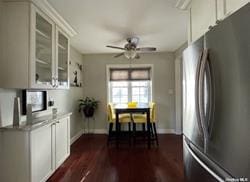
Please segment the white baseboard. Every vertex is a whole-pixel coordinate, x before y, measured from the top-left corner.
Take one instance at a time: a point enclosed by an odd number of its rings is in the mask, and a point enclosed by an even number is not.
[[[90,129],[89,132],[91,134],[107,134],[107,132],[108,134],[107,129]],[[88,131],[85,131],[85,133],[86,135]],[[84,132],[83,133],[84,135]]]
[[[77,134],[70,139],[70,144],[72,145],[77,139],[81,137],[84,132],[84,130],[80,130]]]
[[[177,132],[173,129],[163,129],[159,128],[158,130],[157,128],[157,132],[160,134],[182,134],[180,133],[175,133]],[[82,136],[83,133],[84,135],[84,130],[80,130],[77,134],[70,139],[70,144],[72,145],[76,140]],[[97,134],[106,134],[108,133],[107,129],[97,129],[91,130],[90,128],[90,133]]]
[[[175,131],[176,135],[182,135],[182,131],[176,131],[176,133]]]
[[[176,134],[175,130],[173,129],[159,129],[161,128],[157,129],[157,132],[160,134]]]
[[[107,134],[107,132],[108,134],[107,129],[95,129],[94,132],[94,134]]]
[[[158,130],[157,128],[157,132],[160,134],[178,134],[180,133],[176,133],[175,129],[163,129],[159,128]],[[94,134],[107,134],[108,133],[107,129],[94,129],[94,132],[93,130],[89,132],[92,132]]]
[[[157,132],[160,134],[177,134],[175,130],[173,129],[157,129]],[[92,130],[91,132],[95,134],[107,134],[108,133],[107,129],[94,129],[94,131]]]

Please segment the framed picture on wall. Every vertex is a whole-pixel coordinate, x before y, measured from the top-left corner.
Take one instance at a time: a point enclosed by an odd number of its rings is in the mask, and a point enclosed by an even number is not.
[[[27,112],[27,105],[30,104],[32,105],[32,112],[37,112],[47,110],[47,91],[23,90],[22,95],[22,112],[25,116]]]
[[[79,63],[73,60],[71,60],[70,63],[70,86],[73,87],[82,87],[82,74],[83,68],[82,64]]]

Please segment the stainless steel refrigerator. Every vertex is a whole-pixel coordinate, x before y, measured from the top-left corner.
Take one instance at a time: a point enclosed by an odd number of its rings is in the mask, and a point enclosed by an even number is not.
[[[202,37],[187,48],[183,53],[183,143],[185,174],[187,181],[195,182],[232,181],[250,181],[250,4],[248,4],[241,9],[225,19],[213,28]]]

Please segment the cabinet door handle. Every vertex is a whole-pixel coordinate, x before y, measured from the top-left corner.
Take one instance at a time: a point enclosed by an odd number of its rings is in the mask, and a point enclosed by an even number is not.
[[[220,22],[221,24],[221,20],[216,20],[216,21],[217,26]]]
[[[56,84],[56,78],[54,77],[52,77],[52,85],[54,89],[57,85]]]
[[[58,76],[57,78],[56,76],[55,81],[56,88],[58,88],[59,84],[58,86]]]
[[[208,28],[209,30],[213,29],[213,26],[209,26]]]
[[[54,78],[52,76],[51,84],[54,88]]]

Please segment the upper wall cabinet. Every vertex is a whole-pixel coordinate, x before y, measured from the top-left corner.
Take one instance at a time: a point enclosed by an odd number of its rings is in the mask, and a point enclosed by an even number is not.
[[[250,1],[248,0],[217,0],[219,5],[221,4],[222,7],[218,6],[218,16],[220,15],[222,16],[217,18],[222,19],[229,15],[243,6]],[[219,14],[219,10],[221,12],[222,10],[222,13]]]
[[[214,25],[216,21],[216,0],[192,0],[191,4],[190,13],[190,19],[191,17],[190,24],[191,22],[190,29],[191,29],[190,34],[190,39],[193,41],[197,40],[197,39],[205,33],[209,28],[209,27]]]
[[[69,49],[70,51],[69,42],[69,38],[58,26],[56,29],[56,61],[57,59],[56,66],[56,75],[57,75],[55,84],[60,88],[69,87]]]
[[[6,0],[3,4],[3,13],[1,21],[2,23],[0,35],[2,40],[0,44],[2,52],[0,56],[0,88],[43,89],[65,89],[69,88],[69,59],[70,37],[76,34],[74,30],[66,23],[46,1],[33,1],[29,0],[25,1],[11,1]]]
[[[223,20],[223,19],[249,2],[249,0],[192,0],[190,4],[190,10],[189,8],[190,13],[189,20],[189,32],[188,36],[189,43],[190,43],[196,40],[209,30],[209,27],[216,25],[216,21],[219,20]],[[191,0],[187,0],[185,1],[189,1]]]
[[[30,51],[31,58],[30,63],[31,67],[30,68],[30,74],[31,88],[51,88],[55,87],[55,81],[56,75],[55,68],[56,70],[55,48],[55,29],[56,25],[54,23],[51,19],[41,12],[35,7],[32,7],[31,16],[31,33],[30,37],[31,39],[30,46],[31,44]]]

